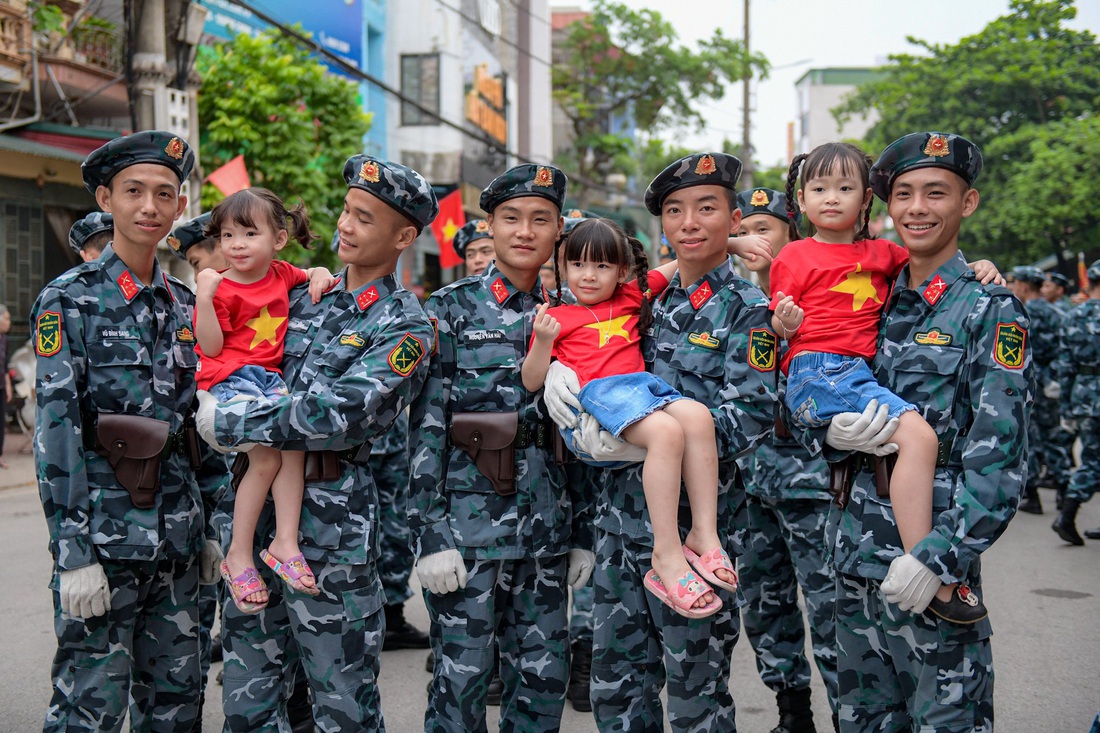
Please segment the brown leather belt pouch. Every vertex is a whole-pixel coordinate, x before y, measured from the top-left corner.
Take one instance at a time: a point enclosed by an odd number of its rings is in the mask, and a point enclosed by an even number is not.
[[[518,412],[463,412],[452,414],[450,435],[454,445],[467,453],[484,476],[489,479],[495,491],[502,496],[507,496],[515,493],[515,454],[513,446],[518,428]]]
[[[834,503],[840,511],[845,509],[849,501],[853,476],[856,460],[856,456],[850,456],[838,461],[829,463],[830,473],[830,490],[834,496]]]
[[[132,504],[137,508],[146,509],[155,506],[155,495],[159,487],[159,471],[162,455],[169,437],[170,427],[169,422],[141,416],[124,414],[100,413],[96,417],[95,440],[95,452],[106,458],[113,469],[119,483],[129,492]]]
[[[307,482],[329,482],[334,481],[340,477],[340,455],[337,451],[326,450],[324,451],[309,451],[305,452],[304,471],[304,477]]]

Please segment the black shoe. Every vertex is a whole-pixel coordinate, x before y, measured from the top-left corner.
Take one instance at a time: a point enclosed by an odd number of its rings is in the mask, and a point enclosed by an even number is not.
[[[494,669],[493,676],[488,686],[486,700],[486,705],[497,706],[501,705],[504,686],[499,673],[499,659],[497,665]]]
[[[429,673],[434,673],[435,661],[434,656],[434,652],[430,651],[429,652],[426,658],[425,666],[425,670]]]
[[[1084,537],[1094,540],[1100,540],[1100,527],[1091,529],[1084,531]]]
[[[811,693],[809,688],[781,690],[777,694],[777,701],[780,717],[779,725],[773,729],[770,733],[817,733],[813,720],[810,698]]]
[[[396,605],[386,605],[384,608],[386,624],[386,630],[383,642],[382,651],[390,651],[404,649],[427,649],[431,646],[428,635],[413,626],[405,619],[403,611],[403,604]]]
[[[987,617],[988,613],[987,609],[981,601],[977,593],[964,584],[959,584],[955,588],[950,601],[945,602],[934,597],[927,608],[928,612],[942,619],[955,624],[966,625],[975,623]]]
[[[211,639],[211,644],[210,662],[223,662],[223,653],[222,636],[220,632]]]
[[[1039,515],[1043,514],[1042,506],[1039,497],[1037,488],[1030,487],[1025,490],[1025,497],[1018,507],[1019,511]]]
[[[591,712],[590,687],[592,651],[592,641],[579,639],[573,642],[572,647],[569,682],[567,690],[567,698],[576,712]]]
[[[1064,500],[1063,508],[1051,527],[1065,542],[1075,546],[1084,546],[1084,540],[1076,529],[1075,522],[1080,503],[1077,499],[1068,498]]]

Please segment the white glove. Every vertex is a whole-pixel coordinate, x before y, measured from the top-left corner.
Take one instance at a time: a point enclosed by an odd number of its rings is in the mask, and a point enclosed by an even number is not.
[[[224,557],[220,543],[214,540],[207,539],[206,543],[200,551],[198,559],[200,585],[212,585],[220,582],[220,567]]]
[[[610,433],[602,428],[597,420],[587,413],[581,413],[580,418],[580,427],[573,432],[574,443],[582,451],[588,454],[594,461],[603,462],[619,462],[630,463],[644,461],[647,454],[647,450],[615,437]]]
[[[576,412],[584,412],[581,404],[576,396],[580,390],[579,379],[574,371],[560,362],[554,360],[548,369],[544,383],[543,394],[548,412],[551,418],[560,428],[568,430],[577,426],[577,417]]]
[[[1062,393],[1062,388],[1060,383],[1055,380],[1050,380],[1044,385],[1043,392],[1045,397],[1051,400],[1059,400]]]
[[[898,418],[889,419],[889,406],[885,404],[879,406],[878,401],[872,399],[862,413],[851,412],[838,414],[830,422],[826,436],[826,443],[836,449],[857,451],[882,456],[897,452],[898,448],[896,444],[887,442],[897,428]]]
[[[111,594],[106,575],[101,565],[96,563],[76,569],[61,571],[59,577],[60,588],[59,592],[62,611],[70,616],[87,619],[104,615],[111,607]]]
[[[218,443],[215,433],[215,412],[218,402],[212,394],[204,390],[199,390],[196,394],[198,405],[195,416],[196,430],[201,438],[219,453],[226,454],[236,452],[247,452],[255,447],[256,443],[243,443],[233,447],[225,447]],[[242,401],[253,401],[253,397],[247,397]]]
[[[595,556],[593,552],[582,548],[571,548],[568,553],[567,583],[574,589],[580,589],[586,585],[594,568]]]
[[[467,580],[467,574],[464,562],[460,552],[455,549],[448,549],[420,558],[415,565],[420,584],[432,593],[441,594],[452,592],[465,587]]]
[[[886,577],[880,587],[887,601],[897,604],[902,610],[923,613],[943,583],[936,574],[910,554],[905,554],[892,561]]]

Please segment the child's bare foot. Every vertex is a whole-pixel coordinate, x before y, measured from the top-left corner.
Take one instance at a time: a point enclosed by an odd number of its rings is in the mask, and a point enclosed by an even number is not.
[[[250,567],[255,567],[249,556],[238,552],[234,552],[232,546],[224,559],[231,578],[237,578],[242,574]],[[267,589],[263,588],[243,597],[242,600],[248,603],[257,604],[266,604],[270,598]]]
[[[688,533],[684,546],[687,558],[701,575],[710,582],[731,591],[735,590],[738,583],[738,577],[729,556],[724,552],[720,539],[716,533],[707,535],[693,530]],[[697,556],[698,560],[692,558],[688,551]]]
[[[682,553],[675,553],[671,557],[660,555],[655,551],[651,558],[652,568],[659,577],[664,585],[669,588],[690,573],[693,577],[698,577],[688,563]],[[714,593],[708,591],[695,600],[691,608],[701,609],[713,603],[716,597]]]

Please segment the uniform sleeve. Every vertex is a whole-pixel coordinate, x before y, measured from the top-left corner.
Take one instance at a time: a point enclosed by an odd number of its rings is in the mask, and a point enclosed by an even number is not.
[[[725,364],[725,380],[718,396],[718,403],[711,411],[714,417],[719,461],[730,461],[749,454],[769,436],[775,420],[777,355],[776,348],[777,340],[769,325],[770,313],[763,300],[756,304],[746,304],[739,309],[730,328],[730,343]]]
[[[436,324],[436,347],[431,355],[425,387],[411,405],[409,424],[417,429],[410,431],[410,493],[408,505],[408,518],[414,553],[418,558],[457,547],[447,517],[448,506],[444,490],[451,447],[448,440],[446,410],[450,397],[455,360],[454,326],[447,318],[445,303],[430,298],[425,305],[429,318]]]
[[[36,347],[36,420],[34,446],[36,468],[39,490],[50,538],[50,547],[60,570],[70,570],[96,563],[97,559],[90,533],[91,508],[82,439],[81,392],[86,379],[87,357],[84,344],[83,325],[77,306],[60,287],[48,286],[40,295],[32,310],[32,340]]]
[[[989,299],[987,309],[974,315],[975,329],[966,358],[964,385],[955,398],[966,402],[954,408],[970,412],[969,429],[955,441],[961,441],[962,474],[956,485],[952,505],[936,517],[931,533],[913,548],[912,554],[933,571],[946,583],[956,583],[967,577],[970,566],[1004,532],[1018,505],[1026,473],[1028,404],[1032,401],[1029,388],[1033,366],[1026,338],[1020,364],[1003,350],[1014,343],[1007,337],[1028,329],[1028,320],[1019,303],[1007,295]]]

